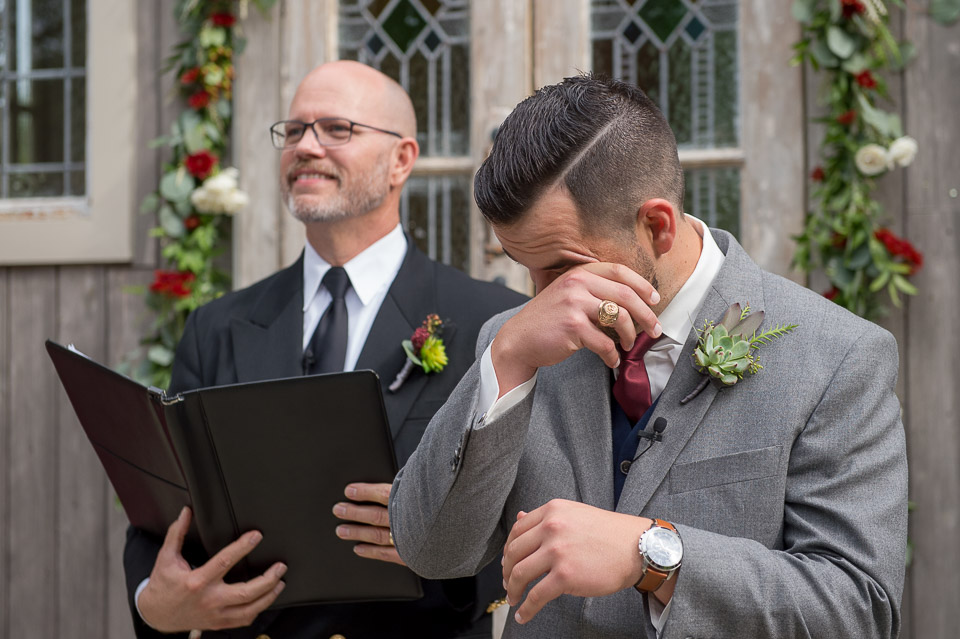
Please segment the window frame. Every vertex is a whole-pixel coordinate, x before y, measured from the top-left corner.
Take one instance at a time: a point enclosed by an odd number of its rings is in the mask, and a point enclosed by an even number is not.
[[[87,9],[86,121],[84,133],[86,137],[86,196],[0,199],[0,266],[20,265],[130,262],[133,250],[133,216],[135,209],[137,86],[137,3],[88,0]]]

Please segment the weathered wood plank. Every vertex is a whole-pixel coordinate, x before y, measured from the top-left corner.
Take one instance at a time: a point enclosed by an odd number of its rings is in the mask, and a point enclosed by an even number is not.
[[[116,368],[137,346],[139,338],[146,333],[149,318],[143,297],[126,292],[127,287],[138,285],[148,285],[152,279],[152,271],[148,269],[110,268],[106,271],[106,334],[105,338],[106,354],[103,361]],[[107,578],[106,607],[106,636],[112,639],[127,639],[133,636],[133,627],[128,606],[123,567],[123,553],[127,520],[116,501],[114,489],[107,483],[103,490],[105,502],[103,513],[107,537],[105,567]]]
[[[235,60],[236,78],[234,89],[233,158],[240,173],[240,187],[249,194],[250,204],[233,219],[234,257],[233,283],[235,288],[246,286],[276,271],[280,265],[280,237],[279,154],[271,145],[267,128],[286,114],[286,105],[279,104],[281,84],[281,21],[276,13],[266,18],[254,9],[243,23],[248,45],[243,54]]]
[[[920,293],[908,303],[906,385],[909,401],[905,419],[910,437],[908,450],[911,466],[912,495],[917,507],[911,518],[911,535],[916,545],[912,583],[913,637],[950,636],[960,624],[960,549],[956,542],[960,535],[960,383],[955,363],[960,357],[960,336],[950,329],[950,321],[960,314],[960,291],[955,282],[960,269],[960,202],[956,167],[960,166],[960,149],[954,142],[960,132],[955,106],[960,103],[960,85],[955,81],[960,73],[960,23],[944,29],[920,11],[907,11],[903,35],[917,47],[917,57],[904,71],[905,95],[909,97],[905,130],[918,140],[920,151],[914,163],[906,172],[906,214],[903,228],[928,260],[915,279]]]
[[[533,0],[533,89],[562,81],[566,77],[575,75],[590,68],[591,63],[590,38],[590,3],[582,0]]]
[[[9,329],[11,314],[8,281],[10,268],[0,268],[0,637],[9,637],[9,587],[11,575],[9,570],[11,550],[9,542],[9,530],[10,522],[8,496],[9,492],[11,460],[10,455],[10,404],[9,381],[10,377],[9,356]]]
[[[105,474],[93,449],[83,431],[66,394],[58,382],[54,398],[58,406],[58,417],[55,431],[59,446],[57,465],[59,469],[58,534],[58,590],[57,613],[60,620],[60,637],[81,639],[104,636],[106,579]],[[88,267],[63,267],[59,269],[58,286],[58,327],[55,339],[63,344],[72,343],[92,358],[102,362],[105,355],[106,318],[105,313],[105,269],[101,266]]]
[[[53,400],[59,392],[53,368],[46,356],[42,342],[55,333],[57,312],[56,269],[52,267],[10,269],[8,297],[12,314],[9,329],[9,476],[9,585],[8,632],[10,637],[59,637],[59,621],[54,611],[57,598],[58,534],[57,504],[60,470],[57,466],[59,444],[56,437],[57,402]]]
[[[787,65],[792,53],[791,46],[799,37],[799,25],[791,16],[790,3],[761,0],[745,0],[739,8],[741,107],[741,144],[746,160],[741,175],[741,242],[756,262],[769,271],[800,280],[801,276],[789,268],[794,246],[790,237],[802,231],[805,210],[803,149],[804,141],[803,101],[792,97],[803,95],[802,72]]]

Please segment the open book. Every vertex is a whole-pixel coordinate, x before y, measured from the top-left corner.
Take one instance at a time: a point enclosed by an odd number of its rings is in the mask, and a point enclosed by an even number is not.
[[[227,577],[231,580],[247,580],[260,574],[276,561],[287,563],[286,586],[273,608],[316,603],[419,598],[422,594],[420,580],[406,567],[357,557],[350,542],[336,538],[333,504],[344,499],[343,488],[350,482],[392,482],[397,468],[378,378],[373,371],[337,373],[199,389],[168,397],[163,390],[145,387],[78,352],[48,340],[45,345],[81,424],[93,446],[132,524],[162,538],[185,504],[194,512],[190,538],[199,541],[210,556],[251,528],[263,532],[263,540]]]

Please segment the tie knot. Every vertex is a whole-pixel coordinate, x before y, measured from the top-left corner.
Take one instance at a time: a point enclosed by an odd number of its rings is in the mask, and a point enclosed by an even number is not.
[[[624,353],[623,360],[636,361],[640,361],[643,357],[657,340],[644,332],[638,335],[633,348],[628,352]]]
[[[334,300],[340,300],[344,298],[346,292],[350,285],[349,276],[343,267],[331,267],[324,276],[321,283],[329,290]]]

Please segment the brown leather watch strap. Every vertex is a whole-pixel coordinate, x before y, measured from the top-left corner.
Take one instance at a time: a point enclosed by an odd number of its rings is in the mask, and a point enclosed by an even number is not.
[[[660,588],[669,576],[667,573],[648,566],[641,578],[634,586],[640,593],[648,593],[653,592]],[[654,524],[650,527],[658,526],[677,532],[675,527],[669,522],[659,519],[654,519]]]

